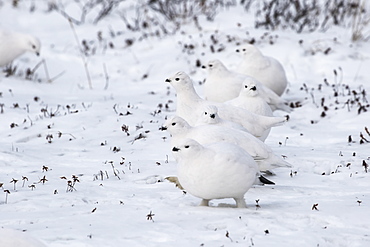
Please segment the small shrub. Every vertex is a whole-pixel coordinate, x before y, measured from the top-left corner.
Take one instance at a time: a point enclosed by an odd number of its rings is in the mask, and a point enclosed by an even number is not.
[[[366,40],[365,30],[370,22],[370,16],[367,9],[365,0],[325,0],[324,4],[317,0],[271,0],[255,1],[251,0],[247,1],[240,1],[247,11],[255,7],[255,28],[264,28],[269,30],[284,29],[290,29],[300,33],[305,31],[310,32],[317,30],[325,31],[334,26],[340,26],[353,29],[351,37],[352,41],[362,40]]]

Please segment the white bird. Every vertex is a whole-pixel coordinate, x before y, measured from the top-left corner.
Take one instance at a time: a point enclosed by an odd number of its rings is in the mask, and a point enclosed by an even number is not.
[[[243,54],[243,58],[241,62],[237,68],[237,72],[250,76],[256,79],[263,84],[272,90],[278,95],[281,96],[284,92],[288,84],[284,68],[279,61],[271,57],[265,56],[261,53],[259,49],[253,45],[248,44],[235,51],[239,52]]]
[[[225,102],[225,104],[227,104],[245,109],[253,113],[265,116],[273,116],[273,113],[270,107],[265,100],[259,93],[260,89],[256,82],[251,78],[247,78],[243,83],[239,96],[231,100]]]
[[[240,91],[242,82],[244,81],[247,76],[246,75],[230,71],[226,67],[220,60],[213,60],[209,61],[207,65],[201,67],[207,69],[208,74],[204,84],[204,95],[206,100],[217,102],[224,102],[232,99],[238,96]]]
[[[269,105],[273,111],[277,109],[282,110],[290,113],[292,109],[288,106],[286,101],[269,88],[261,83],[259,81],[252,77],[229,70],[226,67],[221,61],[217,60],[213,60],[208,63],[207,66],[202,66],[203,68],[207,68],[208,74],[206,81],[204,85],[204,89],[205,99],[208,100],[218,102],[224,102],[238,97],[242,88],[243,84],[246,80],[248,81],[253,80],[259,88],[260,94],[265,100]]]
[[[202,125],[194,127],[190,126],[184,119],[178,116],[174,116],[168,119],[167,119],[162,129],[166,129],[172,136],[171,141],[172,146],[181,140],[188,138],[193,139],[203,145],[220,142],[225,142],[237,145],[250,154],[257,163],[260,171],[267,171],[271,169],[284,166],[285,167],[291,167],[291,165],[280,157],[273,153],[272,149],[260,140],[247,132],[245,132],[235,129],[222,127],[215,125]],[[178,156],[174,158],[178,161]]]
[[[175,88],[177,95],[177,103],[176,114],[184,118],[189,124],[194,126],[198,120],[200,114],[201,114],[203,105],[212,105],[216,104],[218,111],[220,117],[226,120],[238,123],[240,124],[252,134],[263,141],[267,138],[271,127],[280,125],[286,121],[286,118],[282,117],[270,117],[258,115],[250,112],[241,108],[219,103],[211,102],[205,100],[199,97],[194,88],[194,86],[189,76],[183,72],[179,72],[165,81],[168,82]]]
[[[199,116],[198,120],[194,126],[212,124],[223,127],[235,129],[249,133],[247,129],[246,129],[241,125],[237,123],[230,121],[225,120],[219,117],[218,112],[218,108],[214,105],[205,105],[201,107],[202,110],[200,115]]]
[[[23,232],[10,229],[0,228],[0,246],[3,247],[46,247],[46,245],[42,243],[38,240],[32,237],[28,234]]]
[[[39,39],[31,35],[27,34],[4,30],[0,30],[0,67],[1,67],[10,63],[15,59],[20,56],[27,51],[34,52],[38,57],[40,52],[41,46]]]
[[[245,208],[246,204],[244,199],[244,195],[253,185],[260,175],[257,164],[249,154],[239,147],[233,144],[227,143],[215,143],[210,145],[204,146],[191,139],[185,139],[172,148],[172,152],[176,153],[179,158],[178,167],[178,177],[179,181],[186,191],[193,195],[202,199],[200,206],[208,206],[211,199],[233,198],[236,202],[236,208]],[[272,182],[266,179],[272,184]]]

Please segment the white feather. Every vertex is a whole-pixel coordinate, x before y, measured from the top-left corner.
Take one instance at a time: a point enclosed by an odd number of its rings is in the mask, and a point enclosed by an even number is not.
[[[178,116],[173,116],[166,121],[164,126],[171,135],[171,146],[184,139],[188,138],[193,139],[203,145],[220,142],[225,142],[237,145],[243,149],[251,155],[255,161],[257,161],[260,171],[266,171],[274,168],[283,166],[286,167],[291,167],[291,165],[280,157],[273,153],[272,149],[260,140],[247,132],[225,127],[218,126],[213,124],[207,125],[202,125],[194,127],[190,126],[184,119]],[[175,156],[176,161],[179,158]]]
[[[284,92],[288,84],[286,76],[285,71],[281,63],[274,58],[263,55],[258,48],[250,44],[248,44],[236,50],[243,55],[243,59],[237,68],[237,72],[253,77],[267,87],[274,91],[277,95],[281,96]]]
[[[36,53],[38,55],[40,51],[41,47],[40,40],[35,37],[27,34],[15,32],[4,30],[0,30],[0,67],[6,65],[10,63],[15,59],[20,56],[24,53],[28,51]]]
[[[195,90],[192,82],[189,76],[183,72],[179,72],[165,81],[168,82],[175,88],[177,95],[177,103],[176,114],[186,120],[189,124],[193,126],[197,123],[199,116],[202,112],[205,105],[217,105],[219,116],[224,119],[230,121],[240,124],[252,134],[263,141],[266,139],[272,127],[280,125],[286,121],[286,119],[282,117],[270,117],[258,115],[250,112],[241,108],[219,103],[207,101],[199,97]]]

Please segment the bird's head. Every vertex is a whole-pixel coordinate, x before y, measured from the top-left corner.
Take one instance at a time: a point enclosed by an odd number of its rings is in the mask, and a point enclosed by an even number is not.
[[[187,121],[182,118],[178,116],[174,116],[167,119],[163,127],[161,128],[164,128],[172,135],[180,134],[184,132],[188,129],[190,128],[190,126],[187,122]]]
[[[219,117],[218,114],[218,110],[216,106],[212,105],[207,105],[203,107],[202,106],[202,111],[199,119],[200,123],[205,124],[212,124],[217,123]]]
[[[41,43],[39,39],[33,36],[29,35],[26,36],[27,41],[25,49],[28,51],[33,52],[38,56],[40,55]]]
[[[236,49],[236,52],[241,54],[246,57],[251,57],[259,55],[262,55],[258,48],[255,46],[251,44],[245,44],[240,48]]]
[[[172,149],[172,152],[176,153],[176,154],[181,156],[184,158],[190,157],[188,158],[194,157],[202,151],[203,147],[201,144],[196,141],[192,139],[183,139],[175,144]]]
[[[190,77],[184,72],[180,71],[181,72],[178,72],[172,76],[166,79],[165,82],[167,82],[171,84],[176,90],[180,88],[184,88],[193,87],[193,85]]]
[[[217,60],[212,60],[207,63],[208,64],[201,67],[204,69],[208,69],[206,70],[210,73],[217,72],[221,72],[225,70],[226,70],[226,68],[223,63],[219,60],[215,59]]]
[[[242,95],[251,96],[255,96],[259,94],[259,87],[255,80],[249,77],[244,80],[242,86],[243,84],[240,94]]]

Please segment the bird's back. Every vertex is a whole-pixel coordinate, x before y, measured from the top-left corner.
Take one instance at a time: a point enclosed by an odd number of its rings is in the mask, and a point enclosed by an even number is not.
[[[25,50],[21,44],[20,39],[21,39],[20,34],[4,30],[0,30],[0,67],[6,65],[10,63],[16,58],[21,55],[25,52]]]

